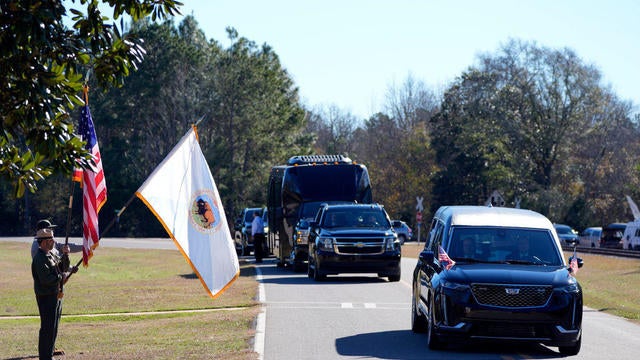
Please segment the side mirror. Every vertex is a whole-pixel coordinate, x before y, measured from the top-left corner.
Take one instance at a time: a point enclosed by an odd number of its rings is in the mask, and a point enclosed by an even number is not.
[[[419,260],[425,263],[433,263],[434,259],[434,252],[430,250],[423,250],[419,255]]]

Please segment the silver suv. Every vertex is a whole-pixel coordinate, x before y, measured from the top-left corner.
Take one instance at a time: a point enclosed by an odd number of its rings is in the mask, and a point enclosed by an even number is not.
[[[406,241],[408,241],[412,240],[413,235],[412,230],[404,221],[398,220],[393,220],[391,221],[394,231],[397,233],[399,242],[402,246]]]

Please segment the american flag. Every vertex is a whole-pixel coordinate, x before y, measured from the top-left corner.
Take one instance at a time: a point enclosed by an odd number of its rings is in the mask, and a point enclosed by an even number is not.
[[[448,270],[454,265],[455,265],[455,261],[452,260],[441,246],[439,246],[438,253],[438,259],[444,267],[447,271]]]
[[[579,268],[577,258],[577,254],[576,247],[574,247],[574,249],[572,257],[570,257],[569,268],[569,273],[571,276],[575,276],[577,273]]]
[[[88,267],[88,261],[93,255],[93,250],[98,246],[99,240],[98,213],[106,201],[107,197],[107,192],[106,185],[99,148],[93,122],[90,111],[88,106],[83,106],[79,123],[79,133],[81,137],[86,143],[85,148],[91,152],[94,163],[90,169],[76,169],[73,176],[74,181],[81,180],[83,191],[83,265]]]
[[[570,275],[574,276],[577,274],[579,266],[578,268],[578,264],[577,259],[575,256],[571,258],[569,266],[570,268]]]

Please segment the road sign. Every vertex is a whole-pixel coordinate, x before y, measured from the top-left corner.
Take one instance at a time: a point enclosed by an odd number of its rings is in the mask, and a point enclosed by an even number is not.
[[[422,212],[424,209],[422,202],[423,202],[424,198],[422,197],[416,197],[417,203],[416,210],[418,210],[418,212]]]
[[[422,212],[420,211],[419,210],[416,214],[416,220],[418,224],[422,223]]]

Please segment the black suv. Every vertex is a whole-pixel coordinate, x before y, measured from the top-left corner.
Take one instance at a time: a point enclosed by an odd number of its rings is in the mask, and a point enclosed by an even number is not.
[[[526,341],[558,347],[562,355],[575,355],[580,351],[583,302],[582,290],[574,275],[583,260],[570,258],[571,267],[565,263],[560,242],[551,222],[544,216],[533,211],[507,208],[474,206],[449,206],[440,208],[435,214],[430,228],[429,239],[420,255],[413,275],[412,328],[413,332],[426,332],[428,347],[438,349],[450,342],[461,342],[473,340]]]
[[[309,246],[308,276],[317,281],[323,280],[328,274],[351,273],[375,273],[381,277],[388,277],[389,281],[399,281],[401,274],[400,262],[401,258],[400,244],[392,227],[388,216],[383,207],[377,204],[349,204],[335,205],[323,204],[319,209],[314,221],[310,222]]]

